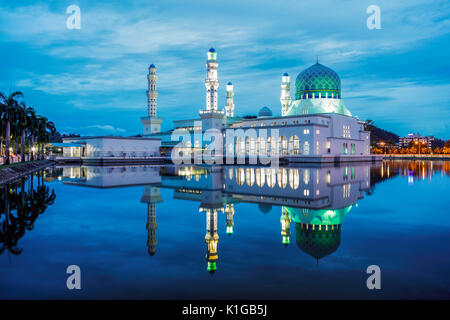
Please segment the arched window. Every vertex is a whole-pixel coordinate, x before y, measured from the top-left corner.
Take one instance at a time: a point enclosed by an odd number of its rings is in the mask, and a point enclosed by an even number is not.
[[[246,154],[250,156],[254,156],[255,154],[255,139],[252,137],[248,137],[246,140]]]
[[[228,172],[229,176],[229,180],[232,180],[233,178],[233,169],[231,168],[229,168]]]
[[[289,138],[289,154],[292,155],[296,155],[300,154],[300,143],[299,139],[297,135],[294,135]]]
[[[278,182],[278,186],[283,189],[286,188],[287,184],[287,170],[284,168],[280,168],[278,169],[277,178]]]
[[[308,169],[304,169],[303,172],[303,181],[305,185],[309,184],[310,178],[310,170]]]
[[[245,143],[243,138],[242,137],[238,137],[236,141],[236,155],[239,156],[244,156],[245,154]]]
[[[279,139],[279,154],[281,155],[285,155],[287,154],[288,146],[288,142],[286,137],[284,136],[280,136]]]
[[[297,169],[290,169],[289,172],[289,184],[291,188],[291,189],[296,190],[299,186],[299,170]]]
[[[236,180],[238,185],[241,186],[244,184],[245,180],[245,175],[244,168],[236,168]]]
[[[251,187],[254,184],[255,180],[255,173],[253,168],[246,168],[246,181],[247,185]]]
[[[261,156],[265,156],[266,154],[266,142],[264,138],[262,137],[258,137],[257,140],[257,155]]]
[[[275,168],[268,168],[266,171],[266,179],[268,187],[272,188],[275,186],[276,182],[276,172]]]
[[[305,155],[309,155],[310,153],[310,146],[308,141],[305,141],[303,147],[303,154]]]
[[[257,168],[256,171],[256,182],[257,186],[262,187],[264,186],[265,182],[265,169],[263,168]]]

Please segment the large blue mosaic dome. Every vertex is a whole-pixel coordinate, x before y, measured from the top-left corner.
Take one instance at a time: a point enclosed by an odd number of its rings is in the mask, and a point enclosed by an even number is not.
[[[308,94],[308,98],[326,98],[324,97],[333,98],[341,98],[341,85],[339,76],[335,71],[321,64],[317,63],[303,71],[297,76],[295,84],[295,100],[306,99]]]

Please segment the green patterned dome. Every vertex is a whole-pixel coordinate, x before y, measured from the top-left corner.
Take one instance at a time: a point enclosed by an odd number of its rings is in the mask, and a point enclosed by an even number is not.
[[[341,88],[340,79],[336,72],[321,64],[317,63],[303,71],[297,76],[295,86],[295,100],[306,99],[306,94],[308,94],[308,98],[319,98],[319,92],[321,98],[341,98]]]
[[[324,227],[320,230],[312,230],[312,225],[308,225],[307,229],[305,224],[295,223],[295,240],[298,247],[303,251],[309,255],[317,259],[317,260],[322,258],[331,254],[337,250],[340,244],[341,236],[341,229],[340,225],[336,225],[332,230],[324,230]]]

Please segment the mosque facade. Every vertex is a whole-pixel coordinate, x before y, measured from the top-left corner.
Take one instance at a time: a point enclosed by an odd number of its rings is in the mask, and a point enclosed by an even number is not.
[[[162,148],[171,149],[177,143],[173,139],[174,130],[183,131],[192,136],[188,142],[184,141],[184,153],[194,154],[197,149],[205,150],[208,146],[208,142],[195,138],[195,131],[205,132],[211,129],[220,131],[225,136],[226,131],[231,129],[244,131],[244,135],[234,137],[232,141],[226,140],[223,144],[223,155],[231,153],[235,155],[250,158],[263,154],[275,154],[289,162],[327,162],[379,160],[370,155],[370,133],[364,129],[364,123],[352,115],[343,102],[341,90],[341,80],[336,72],[318,62],[298,74],[293,87],[295,95],[291,96],[291,80],[287,73],[282,74],[280,99],[281,107],[281,116],[274,116],[271,109],[267,107],[261,108],[256,117],[242,117],[234,115],[239,112],[239,105],[235,109],[234,98],[234,85],[229,81],[226,86],[226,102],[222,110],[219,108],[218,95],[219,80],[217,52],[212,47],[207,53],[205,86],[206,90],[205,109],[199,110],[198,117],[174,121],[174,129],[161,133],[162,118],[158,118],[156,100],[158,96],[156,85],[156,67],[152,64],[149,69],[148,82],[148,116],[141,118],[144,137],[161,137]]]

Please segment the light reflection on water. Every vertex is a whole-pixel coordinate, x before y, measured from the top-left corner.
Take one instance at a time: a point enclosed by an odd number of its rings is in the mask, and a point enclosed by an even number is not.
[[[55,167],[3,187],[1,206],[0,298],[284,298],[450,298],[450,285],[444,272],[450,268],[449,253],[450,233],[449,200],[445,196],[449,186],[450,162],[434,161],[387,161],[379,164],[354,163],[335,167],[295,166],[275,168],[251,166],[148,166],[89,167],[83,166]],[[65,288],[65,268],[72,263],[80,265],[83,277],[82,291],[70,291]],[[380,265],[382,272],[382,291],[367,291],[365,269],[371,264]]]

